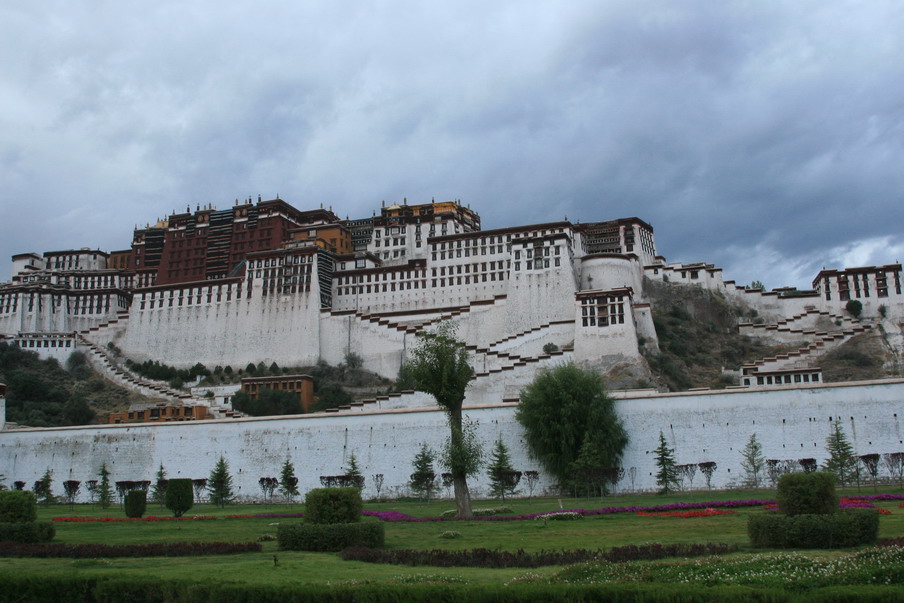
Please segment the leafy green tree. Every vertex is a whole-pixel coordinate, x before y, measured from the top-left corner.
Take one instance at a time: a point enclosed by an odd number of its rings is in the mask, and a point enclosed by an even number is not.
[[[283,496],[289,501],[299,494],[299,491],[297,485],[299,481],[295,474],[294,466],[288,457],[287,457],[282,467],[281,472],[279,489]]]
[[[515,471],[511,464],[510,454],[508,449],[501,437],[496,440],[490,459],[488,470],[488,475],[490,479],[490,490],[493,496],[497,497],[501,497],[504,503],[506,495],[513,496],[522,476],[521,472]]]
[[[298,393],[288,391],[265,388],[260,390],[258,396],[253,398],[244,392],[237,392],[232,397],[232,405],[235,410],[251,416],[270,416],[294,414],[299,414],[303,412]]]
[[[413,464],[413,472],[410,476],[409,486],[415,494],[429,501],[436,487],[436,475],[433,464],[435,459],[434,453],[427,443],[423,442],[421,447],[414,459]]]
[[[74,394],[64,406],[63,411],[63,417],[69,425],[85,425],[91,423],[94,419],[96,415],[94,411],[89,406],[84,397]]]
[[[860,301],[855,299],[856,300],[849,300],[846,305],[846,309],[850,314],[856,318],[859,318],[862,312],[863,306]]]
[[[749,290],[757,290],[764,291],[765,287],[763,283],[762,282],[758,280],[754,280],[747,288]]]
[[[762,451],[762,447],[757,438],[756,433],[753,433],[741,453],[742,457],[741,466],[745,472],[747,484],[754,488],[758,488],[760,483],[760,476],[762,475],[766,461]]]
[[[100,506],[104,509],[108,508],[111,506],[113,498],[113,492],[110,481],[110,473],[105,463],[102,463],[99,472],[100,482],[97,488],[98,492],[98,499]]]
[[[836,419],[833,423],[832,431],[826,440],[826,447],[829,457],[822,466],[823,470],[834,474],[841,485],[846,485],[854,477],[857,466],[857,459],[842,427],[840,420]]]
[[[674,456],[674,450],[669,447],[662,431],[660,431],[659,438],[659,446],[654,450],[657,469],[656,478],[656,482],[660,489],[658,494],[667,494],[678,488],[678,472]]]
[[[210,501],[222,508],[231,501],[233,494],[233,479],[229,472],[228,465],[223,456],[220,457],[211,473],[207,483],[207,489],[210,494]]]
[[[161,463],[155,477],[156,477],[155,481],[151,488],[151,499],[161,505],[163,505],[165,501],[165,494],[167,486],[166,472],[162,463]]]
[[[614,467],[618,465],[628,440],[627,433],[616,413],[614,400],[607,395],[600,376],[569,363],[542,372],[521,393],[521,402],[516,412],[516,418],[524,429],[526,442],[531,453],[563,487],[570,481],[572,467],[588,434],[599,466]]]
[[[606,494],[608,482],[617,476],[618,468],[601,465],[601,459],[605,455],[599,450],[595,441],[588,431],[585,436],[577,457],[572,464],[571,469],[573,484],[576,490],[582,489],[586,492],[588,497],[598,492],[601,498]]]
[[[468,361],[468,354],[464,343],[456,338],[456,329],[452,323],[445,321],[438,324],[433,333],[422,333],[408,363],[408,371],[419,389],[433,395],[439,405],[446,413],[450,430],[450,435],[443,458],[452,475],[458,517],[472,517],[470,494],[466,477],[473,473],[480,464],[479,453],[480,448],[474,437],[469,442],[464,429],[462,407],[466,389],[474,372]]]

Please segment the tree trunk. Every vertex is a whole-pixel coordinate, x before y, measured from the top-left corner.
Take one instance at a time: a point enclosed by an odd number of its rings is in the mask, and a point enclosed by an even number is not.
[[[457,518],[469,518],[473,516],[469,491],[465,475],[453,475],[453,482],[457,513]]]
[[[457,512],[456,517],[461,518],[468,518],[473,517],[469,489],[467,484],[466,475],[460,467],[454,466],[449,468],[453,475],[453,486]],[[453,447],[461,447],[463,438],[462,417],[462,412],[460,402],[457,409],[450,410],[449,414],[449,418],[451,441]]]

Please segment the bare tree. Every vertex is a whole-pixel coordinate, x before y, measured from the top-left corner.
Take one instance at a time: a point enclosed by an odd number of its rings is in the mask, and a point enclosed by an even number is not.
[[[708,489],[711,489],[711,480],[713,474],[717,468],[717,463],[712,461],[707,461],[698,463],[698,467],[703,474],[705,478]]]

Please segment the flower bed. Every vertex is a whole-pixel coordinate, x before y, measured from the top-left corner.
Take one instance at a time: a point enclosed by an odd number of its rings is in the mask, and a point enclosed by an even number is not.
[[[691,518],[708,517],[722,515],[733,515],[738,513],[732,510],[721,510],[710,508],[700,510],[683,511],[661,512],[638,512],[634,515],[649,517],[666,517]]]

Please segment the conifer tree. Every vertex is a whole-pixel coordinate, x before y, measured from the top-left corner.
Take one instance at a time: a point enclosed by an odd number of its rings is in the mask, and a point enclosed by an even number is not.
[[[667,494],[678,488],[678,474],[674,457],[674,450],[669,447],[662,431],[660,431],[659,439],[660,441],[659,445],[654,451],[658,470],[656,476],[656,483],[660,487],[659,494]]]
[[[512,467],[508,448],[500,437],[496,442],[492,452],[488,469],[488,474],[491,484],[490,490],[493,495],[502,498],[504,503],[506,494],[513,495],[521,477],[521,472],[515,471]]]
[[[823,466],[824,470],[834,474],[841,485],[846,485],[854,475],[857,460],[852,447],[845,434],[840,422],[837,418],[833,423],[832,431],[826,440],[826,451],[830,454]]]
[[[157,472],[155,481],[151,488],[151,499],[161,505],[164,505],[167,480],[166,479],[166,472],[161,462]]]
[[[355,477],[361,477],[362,474],[358,465],[357,459],[355,454],[356,453],[352,452],[349,457],[347,466],[345,469],[345,475]]]
[[[34,483],[34,491],[35,495],[43,504],[48,505],[55,500],[52,494],[52,471],[48,468],[42,478]]]
[[[410,476],[409,486],[414,493],[423,498],[425,498],[428,503],[436,487],[436,475],[433,464],[435,459],[435,454],[425,441],[423,442],[421,448],[415,457],[412,466],[413,472]]]
[[[742,468],[745,472],[748,484],[755,488],[759,487],[760,476],[765,466],[765,459],[762,452],[762,447],[757,438],[756,433],[752,433],[742,452],[742,460],[741,464]]]
[[[223,456],[220,457],[211,473],[206,486],[210,496],[210,500],[219,507],[223,507],[231,501],[233,494],[232,487],[233,483],[233,479],[229,472],[228,465]]]
[[[295,474],[294,466],[288,457],[287,457],[282,467],[281,472],[279,489],[282,495],[289,501],[299,494],[297,485],[299,481]]]
[[[98,488],[98,499],[99,503],[103,509],[109,508],[112,502],[113,497],[113,493],[110,481],[110,473],[105,463],[102,463],[99,473],[100,481]]]

